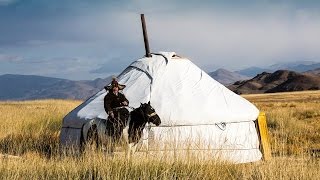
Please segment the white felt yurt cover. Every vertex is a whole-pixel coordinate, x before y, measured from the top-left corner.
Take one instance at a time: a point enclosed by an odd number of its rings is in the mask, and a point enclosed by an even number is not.
[[[161,52],[157,54],[153,54],[150,58],[146,57],[136,60],[121,73],[118,78],[120,84],[125,84],[126,88],[123,91],[129,101],[131,106],[135,108],[139,107],[141,103],[145,103],[149,101],[160,117],[162,122],[160,127],[152,127],[150,132],[152,135],[152,142],[157,142],[157,148],[170,150],[170,148],[185,150],[187,148],[194,150],[205,151],[211,150],[221,158],[232,162],[239,163],[256,161],[261,159],[261,153],[259,150],[259,142],[254,122],[258,118],[259,111],[256,107],[245,99],[231,91],[213,79],[189,60],[185,58],[178,57],[172,52]],[[97,118],[106,119],[107,115],[104,109],[103,100],[107,92],[103,89],[76,108],[64,118],[60,137],[62,145],[74,144],[78,144],[82,125],[89,120]],[[172,147],[167,146],[170,143]]]

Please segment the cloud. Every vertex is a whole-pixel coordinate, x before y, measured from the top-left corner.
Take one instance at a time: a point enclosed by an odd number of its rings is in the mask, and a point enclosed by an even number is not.
[[[122,71],[129,65],[127,57],[116,57],[118,58],[113,58],[108,61],[107,63],[98,65],[99,67],[96,69],[91,70],[90,73],[96,74],[111,73],[118,73]]]
[[[0,54],[0,62],[5,62],[14,63],[21,62],[23,58],[21,56],[15,55]]]
[[[18,0],[0,0],[0,6],[8,5],[17,1]]]
[[[225,66],[229,68],[238,68],[244,65],[257,65],[268,64],[280,61],[296,60],[298,58],[306,59],[315,58],[320,58],[320,53],[317,47],[320,47],[320,30],[320,23],[317,19],[318,15],[308,12],[303,12],[307,14],[303,20],[299,12],[287,18],[286,12],[277,11],[273,11],[258,17],[236,16],[231,16],[218,13],[209,13],[186,14],[183,16],[177,16],[167,19],[167,16],[158,16],[153,18],[153,22],[149,23],[149,32],[152,38],[151,43],[151,47],[158,49],[173,50],[186,56],[190,57],[199,65],[210,64],[214,64],[220,67]]]
[[[320,59],[320,53],[318,49],[320,45],[320,13],[319,9],[320,3],[308,1],[261,1],[253,3],[249,1],[200,1],[136,1],[128,2],[95,1],[89,3],[83,0],[74,1],[68,0],[61,2],[45,0],[37,0],[33,1],[19,1],[0,8],[0,54],[16,54],[16,56],[8,57],[0,57],[0,61],[13,62],[24,64],[19,70],[25,72],[49,73],[69,77],[92,77],[120,71],[133,61],[144,54],[144,48],[139,13],[144,12],[146,16],[151,51],[175,51],[180,55],[188,57],[196,64],[210,71],[222,67],[235,70],[241,68],[254,65],[269,65],[277,62],[295,60],[315,60]],[[18,72],[18,67],[9,66],[13,71]],[[19,11],[13,11],[18,7]],[[33,65],[27,66],[28,63]]]
[[[42,58],[37,58],[16,56],[0,55],[0,60],[1,64],[0,68],[0,72],[6,74],[22,74],[37,75],[55,77],[62,78],[79,80],[88,79],[93,79],[97,77],[97,75],[94,76],[88,72],[93,69],[91,60],[87,58],[83,57],[64,57]],[[107,77],[106,73],[102,73],[98,76],[103,77]]]

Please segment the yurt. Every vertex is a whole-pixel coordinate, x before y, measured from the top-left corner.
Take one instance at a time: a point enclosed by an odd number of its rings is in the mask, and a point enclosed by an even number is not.
[[[259,135],[256,128],[255,122],[259,115],[259,110],[251,103],[242,97],[234,93],[212,78],[206,73],[198,67],[191,60],[179,56],[173,52],[161,52],[151,54],[151,57],[143,57],[133,62],[117,77],[120,84],[127,85],[123,92],[130,102],[129,106],[136,108],[142,103],[150,102],[163,122],[158,127],[154,126],[149,127],[145,132],[144,136],[141,140],[141,144],[148,146],[150,151],[173,151],[177,152],[185,150],[202,151],[212,151],[212,158],[217,158],[235,163],[243,163],[261,160],[262,154],[259,148]],[[64,117],[60,137],[60,142],[63,147],[69,147],[78,148],[81,143],[82,129],[83,125],[89,121],[99,119],[108,119],[107,114],[104,109],[104,97],[108,92],[103,89],[77,107]],[[153,149],[150,147],[157,147]]]

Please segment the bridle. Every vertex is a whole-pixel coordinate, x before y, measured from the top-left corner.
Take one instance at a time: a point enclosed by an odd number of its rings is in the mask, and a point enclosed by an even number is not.
[[[156,114],[158,113],[154,112],[150,114],[145,114],[142,107],[141,105],[139,109],[141,114],[142,114],[144,122],[148,122],[148,120],[152,117],[158,115]],[[118,110],[125,107],[125,106],[123,106],[119,107],[113,108],[113,110]],[[127,106],[126,107],[128,107],[134,110],[135,108]]]
[[[150,122],[148,120],[152,117],[156,115],[158,114],[155,112],[154,112],[150,114],[146,114],[145,116],[144,110],[143,112],[142,108],[140,108],[140,111],[143,117],[145,123],[146,122]],[[145,117],[146,116],[148,117]]]
[[[147,117],[150,118],[158,114],[155,112],[154,112],[150,114],[147,114]]]

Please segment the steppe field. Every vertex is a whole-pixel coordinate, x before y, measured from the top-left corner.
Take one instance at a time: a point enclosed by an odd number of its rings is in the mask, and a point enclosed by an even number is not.
[[[58,153],[59,145],[59,134],[62,118],[71,110],[81,103],[81,101],[63,100],[10,101],[0,103],[0,179],[320,179],[320,91],[304,91],[306,92],[283,93],[252,95],[244,95],[243,97],[254,103],[260,110],[266,112],[272,151],[273,160],[237,165],[209,160],[201,160],[186,158],[182,159],[161,159],[154,156],[134,156],[130,161],[122,156],[107,156],[98,151],[89,151],[80,156],[62,156]]]

